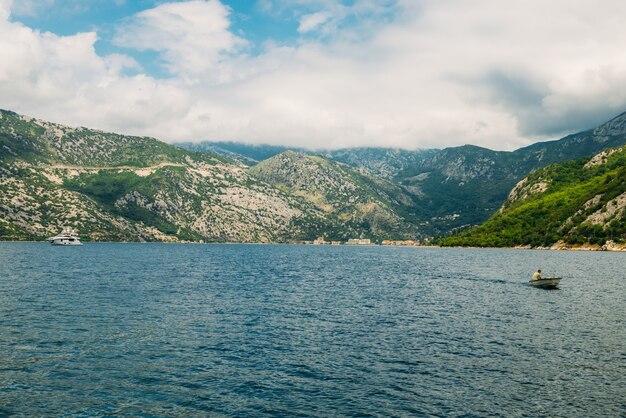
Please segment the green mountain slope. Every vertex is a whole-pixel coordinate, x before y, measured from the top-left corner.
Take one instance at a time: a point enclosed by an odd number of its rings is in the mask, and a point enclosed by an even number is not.
[[[587,245],[623,244],[626,240],[626,147],[605,150],[591,158],[585,158],[549,166],[534,172],[516,185],[500,210],[481,226],[442,240],[443,245],[478,246],[522,246],[539,247]]]
[[[384,180],[365,175],[346,165],[340,164],[327,158],[293,151],[287,151],[274,157],[264,161],[250,168],[249,172],[262,180],[289,192],[302,197],[344,225],[347,233],[353,236],[363,235],[375,238],[400,238],[415,239],[420,233],[418,226],[419,218],[415,215],[418,211],[414,197],[399,186]],[[331,233],[331,238],[337,237]]]
[[[497,209],[515,184],[534,170],[541,168],[553,163],[562,162],[583,157],[590,157],[608,147],[618,147],[626,144],[626,112],[599,127],[558,140],[539,143],[511,152],[500,152],[474,146],[465,146],[445,149],[417,162],[397,175],[395,180],[420,192],[421,202],[430,211],[432,226],[444,233],[459,227],[480,224],[489,218]]]
[[[1,110],[0,115],[0,158],[4,161],[16,157],[25,161],[36,163],[59,164],[83,166],[121,166],[146,167],[161,163],[182,163],[189,157],[211,164],[216,164],[229,161],[228,159],[215,155],[203,153],[191,153],[169,145],[151,138],[121,135],[84,128],[74,128],[22,116],[12,112]]]

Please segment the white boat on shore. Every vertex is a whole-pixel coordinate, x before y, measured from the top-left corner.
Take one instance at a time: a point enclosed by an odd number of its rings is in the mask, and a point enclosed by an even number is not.
[[[82,245],[82,244],[78,236],[74,232],[71,228],[65,227],[61,233],[53,237],[48,238],[48,240],[52,245],[67,246],[78,246]]]
[[[561,278],[554,277],[551,277],[547,278],[542,278],[538,280],[532,280],[529,282],[532,286],[540,288],[551,289],[556,289],[561,279]]]

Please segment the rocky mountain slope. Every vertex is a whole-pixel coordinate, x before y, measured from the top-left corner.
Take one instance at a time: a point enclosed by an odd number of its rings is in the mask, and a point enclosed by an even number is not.
[[[197,241],[258,242],[289,241],[314,236],[321,226],[329,226],[325,214],[303,199],[266,184],[247,173],[244,166],[215,155],[185,151],[150,138],[131,137],[82,128],[71,128],[18,115],[12,112],[0,111],[0,239],[41,239],[59,232],[63,226],[71,226],[85,239],[95,240],[166,241],[190,240]]]
[[[619,148],[608,149],[592,157],[552,165],[536,171],[518,183],[512,190],[500,210],[481,226],[443,240],[443,245],[484,246],[499,246],[562,247],[583,245],[610,248],[617,246],[625,246],[626,238],[626,145]]]
[[[301,152],[287,151],[249,168],[249,172],[263,181],[276,186],[291,193],[302,197],[321,210],[337,219],[354,233],[363,228],[367,236],[381,239],[389,236],[391,230],[394,237],[409,239],[414,239],[420,234],[417,225],[419,221],[417,214],[419,210],[414,196],[399,186],[384,180],[365,175],[350,167],[321,156],[309,155]]]
[[[418,209],[417,215],[425,222],[428,230],[444,234],[459,228],[482,223],[497,210],[513,186],[532,171],[550,164],[593,155],[608,147],[617,147],[626,143],[626,112],[599,127],[554,141],[541,142],[510,152],[497,151],[470,145],[450,148],[412,151],[387,148],[359,148],[319,151],[317,153],[355,168],[364,173],[399,184],[415,196]],[[252,165],[285,151],[286,147],[223,143],[204,143],[187,147],[198,150],[215,149],[219,153]],[[303,150],[297,150],[303,152],[314,153]]]
[[[392,180],[400,173],[419,164],[424,161],[437,155],[441,150],[435,149],[427,149],[414,151],[392,148],[362,148],[353,148],[324,151],[320,154],[331,158],[336,161],[344,163],[356,168],[363,172],[383,179]]]

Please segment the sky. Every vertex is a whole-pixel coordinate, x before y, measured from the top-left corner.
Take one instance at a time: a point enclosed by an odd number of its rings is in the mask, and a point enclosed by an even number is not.
[[[149,135],[168,142],[212,140],[287,145],[316,149],[373,146],[419,149],[473,144],[499,150],[511,150],[542,140],[558,139],[566,134],[592,128],[626,111],[626,2],[622,0],[327,0],[0,0],[0,108],[60,123],[136,135]]]

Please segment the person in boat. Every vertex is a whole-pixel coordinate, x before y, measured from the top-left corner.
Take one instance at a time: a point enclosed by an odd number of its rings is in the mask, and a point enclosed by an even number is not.
[[[538,269],[533,275],[531,281],[535,281],[540,280],[542,279],[541,274],[541,269]]]

